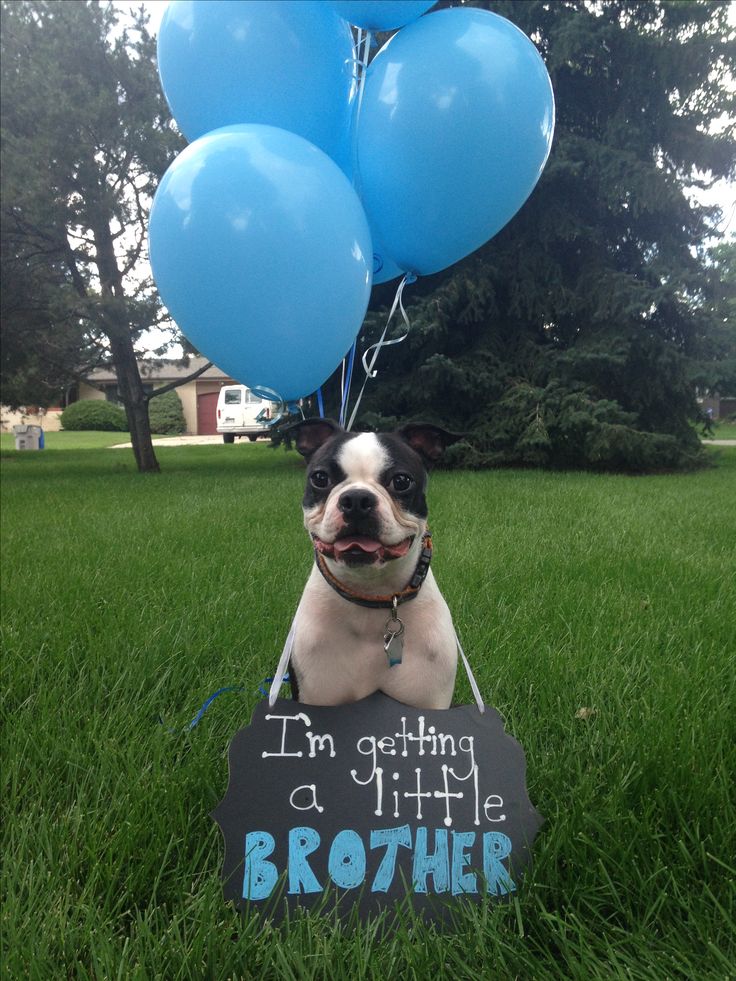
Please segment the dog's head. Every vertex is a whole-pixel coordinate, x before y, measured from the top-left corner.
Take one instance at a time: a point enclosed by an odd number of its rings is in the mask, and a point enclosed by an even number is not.
[[[446,447],[461,438],[431,424],[412,423],[392,434],[348,433],[332,420],[309,419],[296,426],[296,448],[307,460],[307,480],[303,503],[305,525],[317,549],[329,563],[331,571],[339,578],[345,578],[345,572],[351,569],[353,579],[359,570],[371,570],[370,578],[379,578],[381,570],[415,563],[427,524],[427,468],[439,459]]]

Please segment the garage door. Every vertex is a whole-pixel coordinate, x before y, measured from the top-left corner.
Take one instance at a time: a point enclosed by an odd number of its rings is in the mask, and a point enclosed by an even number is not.
[[[198,435],[212,435],[216,434],[216,411],[219,392],[201,394],[197,396],[197,431]]]

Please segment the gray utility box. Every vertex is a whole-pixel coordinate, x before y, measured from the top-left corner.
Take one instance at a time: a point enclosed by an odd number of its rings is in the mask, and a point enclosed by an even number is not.
[[[13,428],[15,439],[15,446],[16,450],[36,450],[43,449],[44,445],[44,437],[42,427],[37,425],[15,425]]]

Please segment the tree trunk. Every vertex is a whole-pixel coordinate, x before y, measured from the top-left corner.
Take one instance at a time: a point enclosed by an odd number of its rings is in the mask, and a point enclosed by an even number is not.
[[[158,473],[160,469],[153,447],[148,410],[148,401],[141,379],[127,316],[122,279],[115,255],[113,241],[107,221],[101,221],[94,229],[96,249],[96,258],[103,298],[102,315],[105,331],[110,341],[111,351],[118,382],[118,393],[125,409],[134,454],[139,472]]]
[[[148,411],[148,400],[141,380],[132,340],[129,332],[125,328],[113,337],[113,330],[109,331],[111,346],[118,382],[118,393],[124,405],[134,454],[139,472],[158,473],[160,469],[153,447]]]

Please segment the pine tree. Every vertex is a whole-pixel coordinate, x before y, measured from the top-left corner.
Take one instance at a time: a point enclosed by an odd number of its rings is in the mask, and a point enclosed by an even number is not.
[[[699,461],[700,447],[692,422],[699,418],[692,366],[710,351],[717,326],[706,286],[709,275],[705,245],[719,215],[689,202],[685,187],[734,175],[734,124],[714,134],[710,124],[724,112],[733,120],[736,99],[724,82],[734,69],[734,32],[727,27],[727,7],[709,0],[602,3],[497,2],[480,4],[516,22],[539,46],[550,72],[556,96],[557,126],[552,155],[539,184],[518,215],[485,248],[449,270],[415,286],[411,333],[405,342],[382,353],[377,380],[368,383],[362,423],[387,426],[396,418],[433,418],[469,435],[450,451],[450,462],[472,466],[511,464],[599,468],[637,471],[691,466]],[[372,313],[365,326],[366,343],[376,340],[385,314]]]

